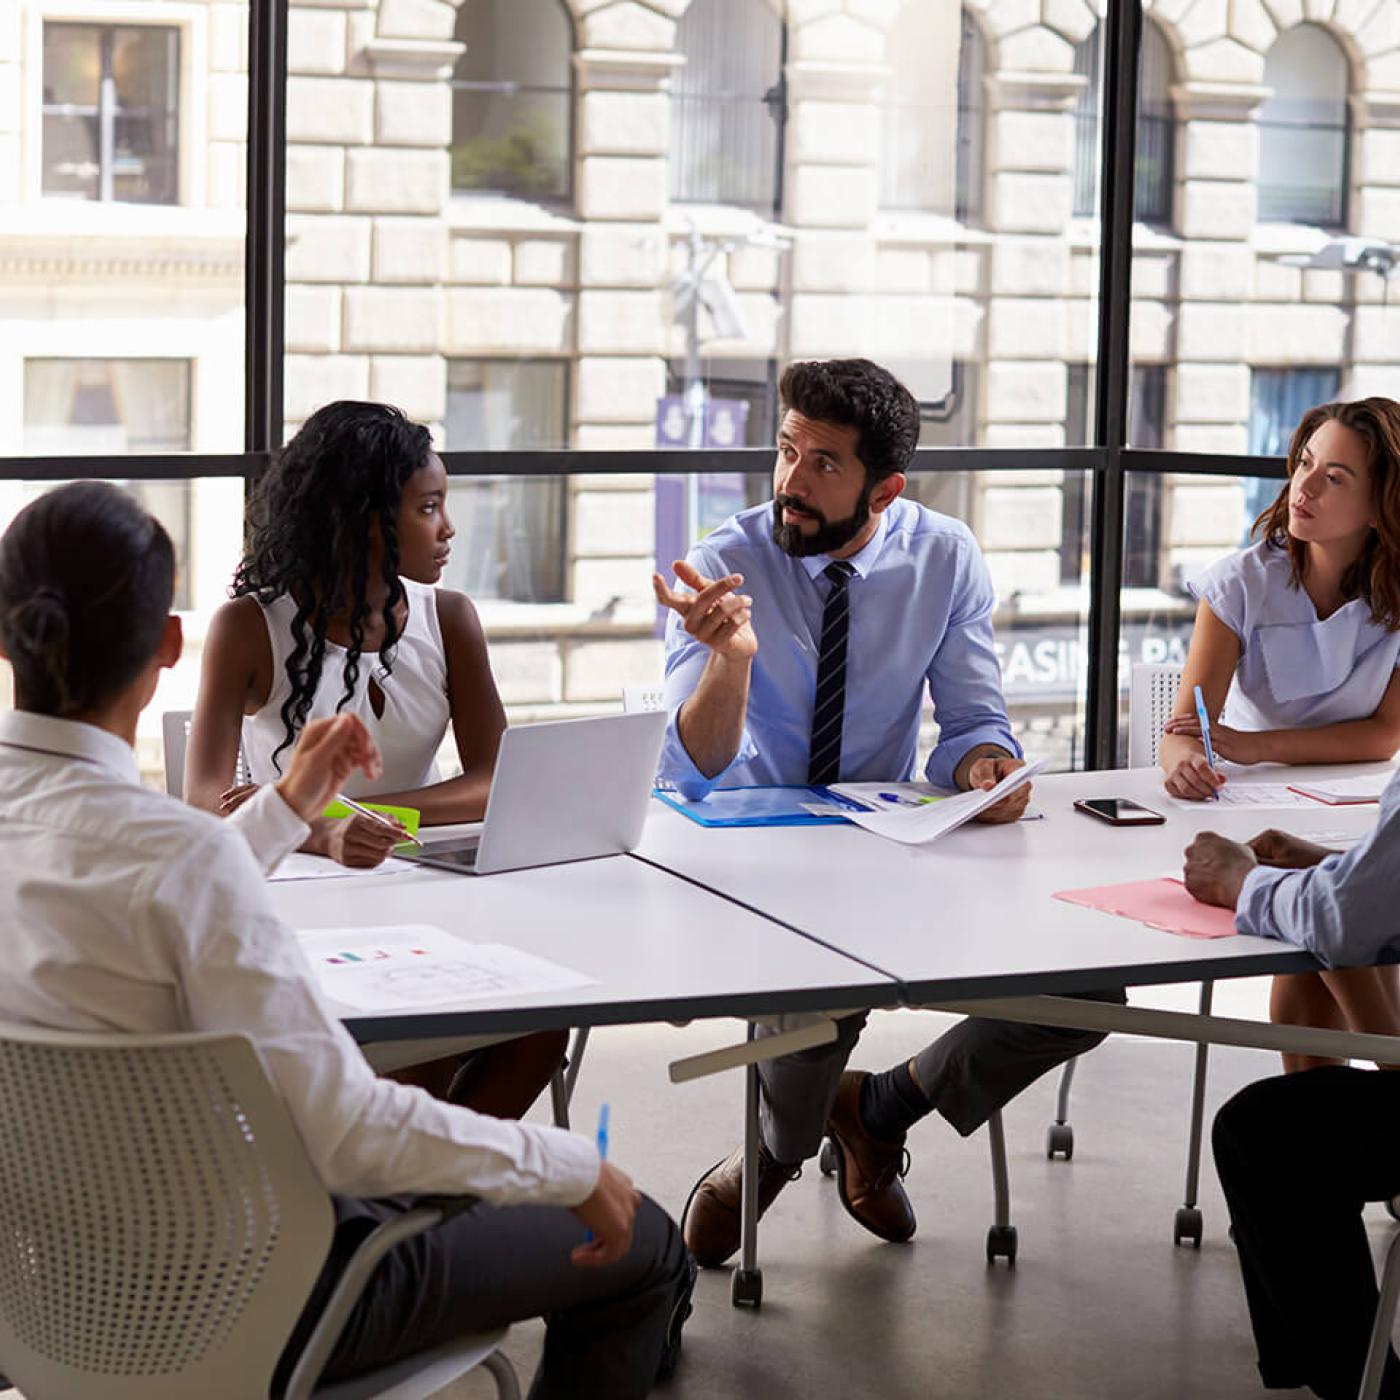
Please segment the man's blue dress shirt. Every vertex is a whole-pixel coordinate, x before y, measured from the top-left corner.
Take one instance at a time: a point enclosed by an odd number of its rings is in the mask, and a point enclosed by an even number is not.
[[[873,539],[848,561],[856,571],[849,583],[850,615],[841,769],[843,781],[898,781],[913,777],[923,689],[927,685],[941,733],[925,772],[934,785],[952,789],[956,766],[971,747],[988,742],[1020,756],[1006,713],[991,621],[996,597],[975,539],[964,524],[899,497],[880,517]],[[735,759],[720,773],[707,778],[695,767],[677,732],[677,711],[699,682],[711,652],[685,632],[680,616],[671,613],[667,624],[666,698],[670,719],[659,772],[687,798],[701,798],[715,786],[805,785],[823,609],[831,584],[823,575],[830,555],[793,558],[779,549],[772,539],[772,502],[739,513],[691,549],[687,562],[711,580],[736,572],[745,577],[739,592],[753,597],[752,624],[758,640],[743,738]]]
[[[1382,793],[1378,822],[1366,838],[1348,852],[1328,857],[1316,867],[1299,871],[1258,866],[1247,875],[1237,902],[1236,927],[1239,932],[1280,939],[1304,948],[1326,967],[1353,967],[1400,960],[1400,776],[1396,774]]]

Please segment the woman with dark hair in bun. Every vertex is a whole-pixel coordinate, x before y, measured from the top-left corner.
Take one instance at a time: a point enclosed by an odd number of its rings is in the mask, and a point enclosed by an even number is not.
[[[378,745],[384,767],[377,779],[349,783],[348,796],[419,808],[424,824],[473,821],[482,818],[505,719],[476,611],[465,594],[437,588],[455,534],[446,509],[447,477],[426,430],[393,406],[343,400],[318,409],[284,449],[252,495],[246,551],[235,575],[232,600],[215,613],[205,645],[200,686],[186,754],[185,800],[225,815],[276,776],[299,731],[313,718],[342,713],[357,714]],[[454,1058],[404,1073],[415,1082],[485,1112],[518,1117],[538,1096],[563,1058],[568,1035],[551,1030],[476,1051],[460,1067]],[[376,866],[399,838],[383,824],[357,815],[342,819],[316,819],[304,848],[353,866]],[[435,757],[451,724],[462,773],[441,781]],[[253,781],[234,786],[240,745]]]
[[[0,540],[0,648],[13,665],[17,709],[0,715],[0,906],[5,912],[6,975],[0,979],[0,1019],[63,1030],[141,1035],[197,1031],[242,1034],[252,1042],[334,1207],[336,1237],[280,1361],[246,1393],[280,1396],[354,1246],[426,1194],[479,1196],[481,1203],[391,1251],[341,1329],[319,1381],[334,1383],[516,1320],[546,1315],[547,1337],[530,1394],[538,1400],[639,1400],[676,1367],[693,1276],[677,1227],[586,1139],[554,1127],[505,1121],[432,1100],[420,1090],[375,1076],[345,1028],[326,1011],[304,953],[269,903],[263,875],[307,837],[308,823],[358,770],[371,782],[382,776],[376,743],[355,714],[306,719],[281,761],[282,771],[223,821],[140,785],[133,751],[138,717],[181,652],[181,622],[170,613],[175,563],[168,535],[132,498],[109,484],[82,481],[50,492],[21,511]],[[31,1356],[5,1357],[13,1381],[33,1395],[44,1385]],[[136,1269],[129,1247],[112,1268]],[[22,1211],[6,1227],[23,1232]]]

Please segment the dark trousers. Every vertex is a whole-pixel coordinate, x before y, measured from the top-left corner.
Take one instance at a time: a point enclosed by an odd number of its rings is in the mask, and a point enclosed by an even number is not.
[[[917,1078],[932,1111],[937,1110],[963,1137],[972,1134],[995,1112],[1050,1069],[1101,1044],[1106,1032],[1025,1024],[985,1018],[965,1018],[915,1056]],[[868,1017],[863,1013],[838,1020],[835,1042],[760,1063],[760,1126],[763,1143],[775,1160],[788,1164],[800,1163],[818,1151],[842,1073]],[[1079,998],[1121,1004],[1127,1000],[1122,988],[1076,994]],[[760,1038],[770,1033],[759,1027],[756,1033]]]
[[[1214,1155],[1231,1216],[1263,1382],[1267,1388],[1309,1387],[1325,1400],[1356,1400],[1379,1294],[1361,1211],[1364,1203],[1400,1195],[1400,1072],[1328,1067],[1254,1083],[1220,1109],[1213,1130]],[[1381,1392],[1385,1400],[1400,1400],[1400,1364],[1392,1351]]]
[[[333,1352],[322,1380],[346,1379],[466,1334],[542,1315],[548,1324],[543,1356],[529,1393],[531,1399],[620,1400],[648,1395],[655,1379],[671,1310],[687,1270],[680,1232],[667,1214],[648,1198],[637,1212],[632,1250],[620,1261],[603,1269],[574,1267],[568,1253],[585,1239],[585,1228],[565,1209],[533,1206],[493,1207],[485,1203],[395,1247],[381,1262]],[[337,1198],[337,1225],[331,1253],[284,1355],[273,1394],[281,1394],[291,1370],[347,1259],[377,1225],[412,1206],[411,1199],[359,1200]]]

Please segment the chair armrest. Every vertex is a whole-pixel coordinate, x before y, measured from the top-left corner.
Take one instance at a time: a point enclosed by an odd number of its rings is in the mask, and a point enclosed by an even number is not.
[[[436,1227],[446,1220],[467,1211],[477,1204],[478,1197],[469,1196],[426,1196],[417,1198],[410,1209],[376,1227],[363,1241],[347,1263],[296,1364],[285,1391],[284,1400],[309,1400],[349,1317],[380,1261],[394,1246]]]

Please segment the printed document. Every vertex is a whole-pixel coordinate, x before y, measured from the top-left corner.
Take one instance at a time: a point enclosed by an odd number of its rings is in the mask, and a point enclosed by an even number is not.
[[[377,866],[369,868],[350,868],[324,856],[294,850],[283,858],[267,878],[271,881],[286,881],[391,875],[404,873],[416,868],[412,863],[390,857]]]
[[[1047,765],[1048,760],[1042,758],[1017,769],[989,790],[974,790],[947,797],[940,801],[914,806],[892,806],[890,810],[875,812],[850,812],[849,820],[875,834],[909,845],[926,844],[952,831],[1028,782]]]
[[[590,985],[596,978],[505,945],[471,943],[432,925],[403,925],[371,930],[363,928],[298,930],[296,937],[318,977],[322,991],[332,1000],[364,1011],[383,1012],[533,996]]]

